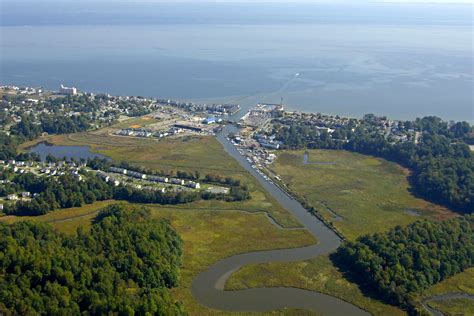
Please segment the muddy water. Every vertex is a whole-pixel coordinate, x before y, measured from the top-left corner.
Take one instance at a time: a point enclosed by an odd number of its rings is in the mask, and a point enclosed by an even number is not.
[[[226,282],[233,272],[248,264],[271,262],[288,262],[305,260],[334,251],[340,245],[340,240],[336,234],[302,207],[299,203],[273,183],[266,180],[254,170],[247,161],[225,137],[230,131],[236,131],[233,127],[227,126],[217,137],[227,152],[239,162],[246,170],[250,172],[269,193],[284,207],[291,212],[318,241],[316,245],[298,248],[254,252],[233,256],[222,260],[214,264],[195,278],[192,285],[192,293],[200,303],[208,307],[228,311],[251,311],[260,312],[284,308],[297,308],[309,310],[325,315],[368,315],[367,312],[351,304],[337,298],[320,293],[294,288],[259,288],[231,291],[223,291]]]

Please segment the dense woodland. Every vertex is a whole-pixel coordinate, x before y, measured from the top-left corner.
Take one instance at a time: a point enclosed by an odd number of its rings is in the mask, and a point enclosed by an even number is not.
[[[53,134],[61,134],[82,132],[88,130],[91,126],[92,121],[84,115],[79,115],[67,117],[59,113],[57,114],[39,116],[39,125],[31,115],[29,116],[24,115],[19,123],[12,127],[11,132],[23,139],[30,140],[37,138],[44,133]]]
[[[407,308],[411,313],[417,313],[413,308],[413,298],[415,294],[426,288],[474,265],[474,215],[468,215],[441,222],[420,221],[403,228],[398,226],[386,233],[374,234],[361,237],[354,242],[348,242],[341,246],[333,257],[334,262],[345,271],[350,277],[358,282],[363,288],[375,293],[387,302]]]
[[[166,221],[153,219],[146,209],[131,209],[116,204],[101,211],[95,220],[90,231],[78,230],[76,235],[66,236],[54,231],[49,225],[32,222],[20,222],[10,225],[0,223],[0,314],[84,315],[103,315],[107,314],[130,315],[185,315],[182,305],[174,300],[169,290],[178,284],[182,253],[182,242],[179,236]]]
[[[85,204],[90,204],[96,201],[111,199],[113,196],[113,187],[98,177],[94,176],[88,176],[83,181],[79,181],[71,175],[63,175],[56,178],[48,177],[39,177],[29,172],[24,174],[16,175],[11,183],[4,184],[0,189],[0,195],[4,196],[12,193],[26,191],[35,196],[29,201],[19,201],[15,203],[6,203],[4,206],[4,213],[11,215],[25,215],[32,216],[43,215],[53,210],[63,208],[79,207]]]
[[[472,213],[474,209],[474,156],[466,143],[472,141],[472,128],[467,122],[459,122],[450,126],[437,117],[426,117],[413,122],[407,121],[400,128],[405,130],[412,129],[422,132],[422,137],[416,145],[414,141],[398,142],[390,142],[379,132],[377,122],[369,114],[357,128],[353,120],[347,125],[339,128],[331,135],[325,132],[321,133],[316,128],[302,124],[281,127],[274,130],[277,135],[277,139],[283,142],[286,148],[307,148],[344,149],[385,158],[398,163],[411,169],[413,173],[411,178],[414,190],[419,195],[431,201],[445,205],[453,209],[466,213]]]

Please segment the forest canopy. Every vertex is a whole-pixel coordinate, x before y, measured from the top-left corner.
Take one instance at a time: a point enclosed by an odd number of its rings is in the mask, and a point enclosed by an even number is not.
[[[336,264],[344,270],[363,287],[381,295],[384,300],[390,303],[403,306],[409,309],[412,308],[411,295],[420,291],[453,275],[461,272],[465,269],[474,265],[474,215],[468,215],[441,222],[420,221],[403,228],[399,226],[386,233],[375,234],[363,236],[354,242],[348,242],[341,246],[333,257]]]
[[[126,207],[118,204],[107,207],[98,214],[90,231],[78,230],[76,235],[68,236],[56,232],[49,225],[33,222],[19,222],[9,225],[0,222],[0,314],[29,314],[96,315],[100,314],[143,315],[157,314],[162,315],[178,315],[185,314],[181,304],[175,301],[168,290],[178,284],[182,253],[182,241],[167,221],[153,219],[147,209]]]

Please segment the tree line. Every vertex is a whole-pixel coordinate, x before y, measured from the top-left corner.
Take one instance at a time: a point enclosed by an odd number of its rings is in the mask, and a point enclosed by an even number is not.
[[[179,279],[179,270],[182,259],[182,240],[167,221],[153,219],[145,208],[127,208],[121,205],[112,205],[101,211],[94,221],[89,232],[80,228],[75,235],[69,236],[59,233],[46,224],[34,222],[18,222],[11,225],[0,223],[0,314],[8,315],[12,314],[23,315],[33,314],[58,315],[185,315],[184,307],[172,297],[169,289],[177,286]]]
[[[350,277],[371,293],[375,293],[384,300],[389,303],[403,307],[413,314],[419,313],[415,308],[414,298],[416,294],[436,283],[437,283],[474,265],[474,215],[468,215],[441,222],[418,221],[404,228],[398,226],[385,233],[373,234],[360,237],[355,241],[343,244],[332,257],[333,261]]]
[[[403,123],[400,129],[405,130],[413,129],[421,131],[421,138],[416,144],[414,140],[402,142],[391,142],[382,135],[377,122],[372,116],[367,115],[359,126],[355,127],[354,122],[336,129],[330,136],[327,132],[319,132],[316,128],[300,124],[282,127],[273,131],[277,134],[277,139],[283,142],[286,148],[308,148],[343,149],[376,156],[399,163],[413,171],[411,181],[415,192],[426,199],[465,213],[472,213],[474,209],[474,157],[466,143],[472,141],[472,128],[467,122],[459,122],[449,127],[447,123],[436,117],[426,117],[413,122],[409,121]]]
[[[62,175],[56,178],[37,176],[31,173],[26,173],[13,176],[13,181],[0,186],[0,195],[6,195],[17,192],[26,191],[30,192],[34,197],[30,200],[5,203],[3,212],[8,215],[29,216],[36,216],[43,215],[56,209],[78,207],[107,199],[124,200],[139,203],[168,204],[177,204],[188,203],[202,199],[209,200],[213,199],[217,200],[236,201],[246,200],[250,198],[250,193],[247,186],[231,186],[229,194],[213,193],[206,191],[191,190],[187,191],[168,191],[164,192],[152,190],[131,188],[122,184],[116,187],[112,183],[107,183],[97,175],[85,174],[83,180],[79,181],[73,176],[69,174]]]

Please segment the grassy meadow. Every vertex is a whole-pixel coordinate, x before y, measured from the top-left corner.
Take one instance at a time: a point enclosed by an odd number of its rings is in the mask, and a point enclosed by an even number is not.
[[[244,171],[237,162],[224,152],[221,145],[214,137],[192,136],[176,138],[154,139],[111,135],[102,130],[95,132],[46,136],[33,141],[22,144],[21,150],[44,140],[55,145],[76,146],[89,146],[93,152],[100,153],[118,161],[124,161],[145,167],[168,171],[175,170],[192,171],[199,170],[202,174],[211,173],[218,173],[224,175],[240,174]]]
[[[252,196],[251,200],[235,205],[224,206],[252,212],[265,211],[280,224],[285,227],[300,227],[301,225],[288,211],[284,209],[259,185],[257,181],[230,156],[224,151],[222,145],[213,137],[193,137],[171,138],[160,140],[126,137],[110,135],[102,131],[98,132],[48,136],[23,144],[21,148],[23,150],[41,141],[46,141],[55,145],[76,146],[90,146],[91,150],[109,157],[116,161],[125,161],[132,164],[166,172],[184,170],[190,172],[199,171],[203,175],[210,173],[237,178],[249,186]]]
[[[474,304],[473,300],[469,299],[458,298],[454,299],[445,301],[431,301],[427,303],[428,306],[435,309],[440,311],[446,316],[465,316],[474,315]]]
[[[455,275],[429,288],[422,293],[419,299],[428,298],[432,296],[453,293],[462,293],[470,295],[474,295],[474,268],[469,268],[463,272]],[[455,298],[457,299],[434,301],[427,302],[427,305],[440,311],[447,315],[474,315],[474,299]]]
[[[444,219],[455,215],[451,211],[418,198],[411,194],[407,178],[408,172],[396,164],[381,159],[341,150],[309,150],[309,161],[314,164],[303,164],[304,150],[301,151],[284,151],[278,152],[278,158],[269,168],[288,185],[290,190],[305,200],[338,228],[346,238],[352,240],[363,234],[385,231],[397,225],[406,225],[423,218],[436,219]],[[315,164],[313,162],[328,163],[333,164]]]
[[[425,298],[426,297],[443,294],[450,293],[465,293],[470,295],[474,295],[474,267],[465,270],[464,272],[457,274],[452,277],[445,280],[431,287],[422,293]]]

